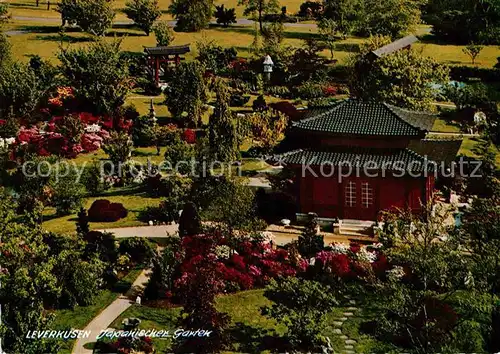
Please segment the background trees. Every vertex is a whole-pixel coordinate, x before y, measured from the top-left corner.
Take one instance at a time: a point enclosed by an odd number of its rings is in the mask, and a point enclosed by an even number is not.
[[[352,1],[346,0],[325,0],[325,9],[320,21],[333,20],[337,25],[337,29],[344,37],[352,33],[360,34],[364,36],[375,35],[388,35],[394,39],[402,36],[414,30],[416,25],[420,23],[420,9],[421,5],[420,1],[408,0],[356,0]]]
[[[263,29],[263,16],[266,14],[276,13],[279,9],[279,0],[239,0],[238,4],[245,6],[244,15],[256,16],[259,23],[259,27],[262,32]]]
[[[401,37],[415,30],[420,21],[421,12],[420,11],[421,2],[413,0],[364,0],[364,9],[362,19],[360,23],[360,28],[356,31],[365,35],[386,35],[394,39]]]
[[[88,33],[99,36],[103,36],[106,30],[111,27],[113,21],[115,16],[115,12],[113,8],[113,0],[63,0],[58,4],[57,11],[61,14],[63,25],[68,22],[77,24],[81,29]]]
[[[200,0],[196,1],[186,0],[173,0],[169,7],[169,13],[173,15],[177,21],[175,28],[176,31],[187,32],[196,32],[208,26],[213,13],[213,0]]]
[[[214,17],[216,18],[216,22],[223,25],[224,27],[228,27],[231,23],[236,23],[236,18],[235,9],[233,8],[226,9],[224,5],[225,4],[223,4],[218,6],[216,5],[215,7],[216,9],[214,13]]]
[[[465,44],[473,42],[477,43],[490,44],[498,43],[500,30],[500,8],[496,0],[430,0],[424,8],[424,20],[428,23],[433,26],[432,31],[438,38],[456,43]]]
[[[133,23],[145,32],[148,37],[154,24],[154,23],[161,15],[161,10],[159,9],[158,0],[134,0],[127,2],[124,11],[128,18],[135,22]]]
[[[358,25],[363,7],[362,0],[325,0],[323,18],[334,20],[337,25],[337,29],[344,38],[353,32]]]

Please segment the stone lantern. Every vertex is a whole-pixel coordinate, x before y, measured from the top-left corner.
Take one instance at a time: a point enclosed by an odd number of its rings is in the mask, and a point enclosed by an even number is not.
[[[270,56],[268,55],[266,55],[266,56],[263,63],[264,70],[264,76],[266,81],[269,82],[271,77],[271,73],[273,72],[273,68],[274,64]]]

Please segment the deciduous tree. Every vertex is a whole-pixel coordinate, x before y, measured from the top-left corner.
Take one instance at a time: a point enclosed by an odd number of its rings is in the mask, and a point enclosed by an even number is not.
[[[263,23],[264,15],[268,14],[277,13],[279,10],[279,0],[239,0],[238,4],[245,6],[244,15],[249,16],[247,15],[256,16],[259,24],[260,31],[264,30],[263,29]]]
[[[288,123],[288,118],[281,113],[270,109],[255,113],[250,116],[250,124],[253,138],[258,142],[259,146],[263,148],[263,151],[270,152],[275,145],[284,138],[284,132]]]
[[[402,50],[379,58],[373,59],[362,52],[355,59],[351,69],[350,86],[350,93],[359,99],[376,101],[389,103],[400,107],[417,110],[434,110],[432,104],[437,94],[436,88],[431,84],[446,84],[449,80],[449,70],[429,57],[425,57],[414,50]]]
[[[158,4],[158,0],[134,0],[127,2],[124,11],[128,18],[135,22],[133,23],[145,32],[148,37],[154,24],[154,23],[161,15],[161,11]]]
[[[483,46],[477,45],[473,43],[472,43],[463,48],[462,51],[471,58],[472,65],[474,65],[477,57],[479,55],[483,48]]]
[[[335,21],[331,19],[323,19],[318,23],[318,27],[320,35],[322,40],[330,51],[332,60],[334,56],[335,42],[337,41],[336,33],[337,35],[337,25]]]
[[[193,62],[184,62],[180,64],[174,72],[170,83],[168,87],[165,91],[166,98],[165,102],[169,110],[173,117],[184,123],[188,126],[202,126],[202,115],[204,111],[204,105],[208,97],[208,88],[204,74],[204,67],[198,62]]]
[[[81,29],[88,33],[98,36],[103,36],[107,29],[111,27],[113,21],[115,16],[115,12],[113,8],[113,0],[62,0],[57,7],[57,11],[61,14],[63,25],[68,22],[77,24]]]
[[[300,279],[294,277],[290,277],[279,281],[272,280],[263,295],[273,304],[262,309],[263,314],[272,318],[278,322],[285,325],[287,329],[286,335],[293,349],[301,351],[309,351],[318,352],[322,346],[326,341],[322,334],[325,327],[326,315],[338,304],[330,288],[327,286],[315,281]]]
[[[58,57],[62,64],[60,68],[66,84],[74,89],[76,98],[80,100],[82,106],[86,111],[90,110],[98,114],[104,114],[113,116],[124,103],[131,86],[127,64],[120,55],[120,41],[115,41],[111,42],[100,40],[85,48],[71,49],[61,49]]]
[[[177,21],[175,28],[176,31],[187,32],[197,32],[205,28],[209,25],[213,12],[213,0],[199,0],[195,1],[187,0],[173,0],[169,8],[169,13],[173,15]]]
[[[403,36],[414,31],[421,20],[421,16],[420,9],[422,2],[418,0],[363,0],[363,5],[364,9],[359,26],[359,28],[355,31],[365,35],[384,35],[389,36],[393,39]]]

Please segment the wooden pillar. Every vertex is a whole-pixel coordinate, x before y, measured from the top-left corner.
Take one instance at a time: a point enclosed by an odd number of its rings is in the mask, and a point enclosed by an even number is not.
[[[177,67],[180,63],[180,58],[178,54],[176,54],[175,57],[175,64]]]
[[[47,1],[47,10],[50,10],[50,1]]]

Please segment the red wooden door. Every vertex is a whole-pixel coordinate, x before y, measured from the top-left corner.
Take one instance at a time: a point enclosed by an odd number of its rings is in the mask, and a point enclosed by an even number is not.
[[[343,218],[346,219],[369,220],[375,220],[377,212],[376,208],[374,182],[373,181],[360,179],[349,179],[343,185]]]

